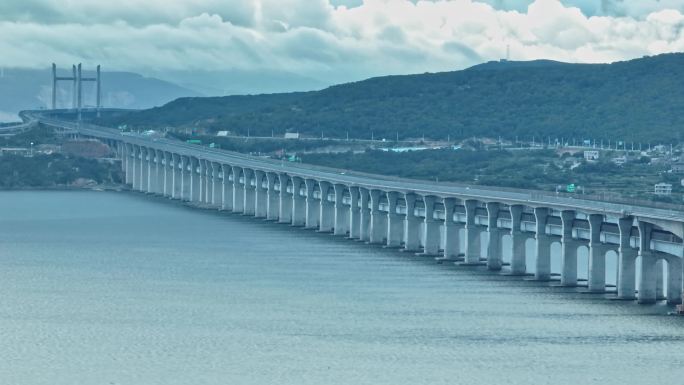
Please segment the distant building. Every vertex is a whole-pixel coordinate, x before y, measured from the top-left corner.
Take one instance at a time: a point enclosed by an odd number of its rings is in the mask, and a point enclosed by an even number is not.
[[[35,151],[36,153],[48,155],[58,153],[62,152],[61,151],[61,146],[53,144],[41,144],[36,146]]]
[[[599,152],[600,151],[592,150],[587,150],[589,151],[584,151],[584,156],[585,160],[590,161],[598,160],[600,155]]]
[[[25,156],[30,155],[30,150],[27,148],[11,147],[7,147],[5,148],[0,148],[0,155],[14,155]]]
[[[678,174],[684,174],[684,163],[674,163],[672,166],[672,172]]]
[[[616,157],[612,159],[612,162],[617,165],[625,165],[623,164],[627,163],[627,158],[626,156],[622,156],[620,157]]]
[[[285,133],[284,138],[287,139],[300,139],[300,134],[298,133]]]
[[[672,185],[668,183],[659,183],[654,185],[654,194],[664,196],[671,195],[672,191]]]

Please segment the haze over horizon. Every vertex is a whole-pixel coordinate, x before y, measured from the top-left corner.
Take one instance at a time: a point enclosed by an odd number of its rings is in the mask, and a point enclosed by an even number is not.
[[[0,53],[0,66],[8,68],[47,68],[52,61],[67,66],[78,61],[89,67],[100,63],[106,71],[130,71],[174,82],[208,95],[272,92],[319,89],[329,85],[384,75],[458,70],[483,62],[505,58],[509,46],[511,60],[547,59],[583,63],[612,62],[662,53],[684,51],[684,0],[650,0],[635,2],[612,0],[453,0],[431,1],[387,0],[267,0],[237,1],[200,0],[191,3],[179,0],[151,1],[122,0],[115,3],[86,0],[63,2],[55,0],[4,1],[0,6]]]

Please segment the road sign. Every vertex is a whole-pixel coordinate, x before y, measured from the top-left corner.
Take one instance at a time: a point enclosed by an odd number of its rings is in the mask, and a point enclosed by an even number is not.
[[[576,191],[576,187],[575,184],[569,184],[566,186],[566,190],[568,193],[572,193]]]

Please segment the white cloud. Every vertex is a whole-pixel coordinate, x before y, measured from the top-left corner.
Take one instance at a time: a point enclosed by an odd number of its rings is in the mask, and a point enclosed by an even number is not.
[[[383,74],[451,70],[465,67],[481,61],[502,58],[510,45],[513,60],[545,58],[576,62],[606,62],[684,49],[683,24],[684,0],[643,0],[638,1],[596,0],[450,0],[419,1],[395,0],[336,1],[333,6],[326,0],[119,0],[113,3],[94,0],[25,0],[20,4],[14,1],[0,2],[0,65],[10,67],[46,67],[53,61],[66,65],[79,61],[91,66],[100,62],[107,69],[159,72],[175,70],[259,70],[280,71],[336,82]]]

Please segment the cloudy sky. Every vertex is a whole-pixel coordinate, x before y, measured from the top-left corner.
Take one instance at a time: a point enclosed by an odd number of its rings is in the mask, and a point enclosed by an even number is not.
[[[667,52],[684,51],[684,0],[258,0],[1,0],[0,8],[0,66],[44,68],[54,61],[65,66],[77,61],[92,66],[100,62],[107,70],[127,70],[160,76],[198,71],[244,73],[274,73],[291,75],[294,83],[305,77],[327,84],[386,74],[417,73],[460,69],[475,64],[504,57],[508,46],[512,60],[545,58],[574,62],[609,62]]]

